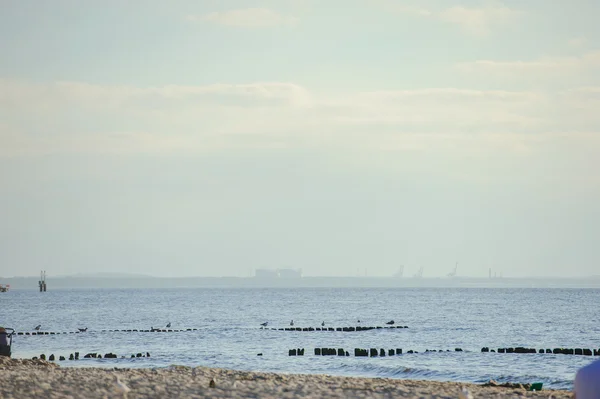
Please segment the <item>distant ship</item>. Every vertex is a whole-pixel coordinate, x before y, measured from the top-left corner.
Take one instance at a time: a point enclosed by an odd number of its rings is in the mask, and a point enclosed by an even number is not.
[[[393,274],[393,277],[398,278],[402,278],[404,273],[404,265],[401,265],[397,272]]]

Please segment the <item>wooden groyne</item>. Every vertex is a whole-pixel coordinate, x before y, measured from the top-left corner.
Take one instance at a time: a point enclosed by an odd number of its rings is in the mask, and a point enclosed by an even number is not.
[[[123,355],[119,357],[119,356],[111,352],[106,353],[103,355],[100,353],[95,352],[93,353],[88,353],[83,356],[84,359],[115,359],[119,358],[123,359],[132,358],[147,358],[151,357],[150,352],[140,352],[126,356]],[[42,360],[55,361],[66,361],[67,357],[61,355],[57,356],[51,354],[47,357],[43,353],[38,357],[36,356],[32,357],[32,360],[37,360],[38,358]],[[80,352],[73,352],[68,356],[68,360],[73,361],[80,359]]]
[[[488,347],[482,347],[481,352],[493,353],[522,354],[558,354],[569,355],[592,356],[600,356],[600,349],[568,348],[540,349],[521,347],[499,348],[497,351]],[[385,349],[383,348],[371,348],[367,349],[359,348],[354,348],[353,352],[355,357],[376,357],[395,356],[405,354],[417,354],[420,352],[412,349],[404,352],[402,348]],[[314,356],[350,356],[350,352],[342,348],[336,348],[318,347],[314,349]],[[445,352],[467,352],[460,348],[455,348],[452,350],[448,349],[444,350],[428,349],[420,353]],[[303,356],[305,352],[305,348],[289,349],[288,356]]]
[[[276,331],[305,332],[355,332],[376,330],[401,329],[408,329],[408,326],[352,326],[350,327],[282,327],[278,328],[272,327],[260,327],[260,329]]]
[[[198,331],[198,328],[190,328],[186,329],[126,329],[96,330],[74,331],[63,332],[47,331],[42,331],[24,332],[20,331],[15,333],[16,335],[27,336],[57,335],[70,334],[100,333],[115,333],[119,332],[130,333],[134,332],[139,333],[178,333],[194,331]]]

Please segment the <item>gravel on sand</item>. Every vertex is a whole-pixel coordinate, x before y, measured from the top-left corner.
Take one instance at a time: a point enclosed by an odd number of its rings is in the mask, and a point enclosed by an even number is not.
[[[464,386],[474,398],[572,398],[572,392],[543,390],[538,392],[532,392],[516,387],[485,386],[452,382],[440,382],[371,378],[361,378],[320,375],[304,375],[249,372],[201,367],[170,366],[166,368],[132,369],[83,368],[63,367],[41,360],[28,360],[12,359],[0,356],[0,398],[11,399],[46,398],[195,398],[359,398],[459,398],[461,390]]]

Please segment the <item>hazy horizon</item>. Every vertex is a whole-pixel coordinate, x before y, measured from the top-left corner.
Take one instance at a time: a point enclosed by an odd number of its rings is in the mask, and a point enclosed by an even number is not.
[[[570,2],[518,1],[362,0],[318,2],[313,0],[143,1],[36,1],[0,2],[0,216],[0,276],[37,275],[42,268],[51,276],[85,273],[136,273],[157,276],[251,276],[256,268],[300,268],[309,276],[390,276],[403,264],[408,278],[424,267],[424,277],[446,276],[458,261],[458,276],[487,277],[489,268],[505,277],[587,277],[598,273],[600,224],[600,52],[600,2],[580,0]]]

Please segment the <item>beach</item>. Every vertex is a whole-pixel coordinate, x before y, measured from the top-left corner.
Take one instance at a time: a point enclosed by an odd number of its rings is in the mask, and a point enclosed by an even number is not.
[[[238,371],[214,368],[174,366],[163,368],[130,369],[84,368],[61,367],[53,363],[40,360],[25,360],[0,357],[0,370],[2,377],[0,388],[0,397],[7,399],[48,398],[116,398],[120,397],[137,398],[346,398],[458,398],[462,387],[466,388],[474,398],[514,398],[518,397],[545,398],[572,398],[572,392],[543,390],[538,392],[532,392],[516,387],[499,387],[451,382],[439,382],[389,379],[385,378],[361,378],[318,375],[284,374]],[[125,394],[116,381],[116,376],[130,391]]]

